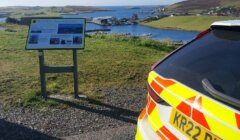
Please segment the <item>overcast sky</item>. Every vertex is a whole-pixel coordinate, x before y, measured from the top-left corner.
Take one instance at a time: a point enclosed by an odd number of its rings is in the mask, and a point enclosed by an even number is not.
[[[92,6],[117,6],[134,5],[163,5],[170,4],[181,1],[183,0],[0,0],[0,6],[58,6],[73,5]]]

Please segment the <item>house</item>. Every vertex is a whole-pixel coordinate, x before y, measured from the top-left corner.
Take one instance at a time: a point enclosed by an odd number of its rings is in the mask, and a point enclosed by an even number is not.
[[[105,16],[107,17],[98,17],[92,18],[92,22],[96,24],[103,25],[111,25],[114,18],[110,16]]]

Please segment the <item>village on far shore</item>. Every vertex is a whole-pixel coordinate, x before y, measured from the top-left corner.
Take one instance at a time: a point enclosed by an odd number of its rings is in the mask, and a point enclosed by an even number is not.
[[[176,11],[169,11],[164,7],[161,7],[154,9],[151,11],[142,11],[138,13],[133,14],[132,17],[128,18],[123,18],[117,19],[119,18],[111,16],[99,17],[92,17],[87,19],[88,22],[90,23],[94,23],[100,25],[106,26],[117,25],[130,25],[137,24],[140,22],[148,22],[161,19],[161,18],[177,16],[189,16],[193,15],[198,16],[226,16],[239,17],[240,15],[240,9],[235,8],[231,8],[217,7],[205,10],[198,13],[184,12],[185,11],[180,12]],[[139,18],[139,14],[143,14],[144,13],[153,15],[142,19]],[[138,7],[133,7],[136,8]]]
[[[149,11],[141,11],[132,15],[132,17],[128,17],[120,18],[111,16],[99,17],[91,17],[87,19],[87,22],[92,23],[93,23],[104,26],[121,25],[130,25],[137,24],[143,22],[148,22],[161,19],[161,18],[179,16],[223,16],[240,17],[240,8],[228,7],[222,7],[218,6],[213,8],[202,10],[198,12],[181,11],[176,11],[171,9],[167,9],[169,8],[165,6],[159,6]],[[111,11],[111,9],[103,9],[90,7],[76,6],[67,6],[63,8],[57,7],[53,7],[49,8],[54,12],[58,12],[61,14],[58,16],[69,15],[75,15],[84,12],[106,11]],[[9,23],[15,23],[23,25],[29,25],[32,18],[39,17],[37,18],[47,17],[45,16],[40,16],[45,14],[43,13],[45,12],[39,12],[35,13],[36,15],[33,14],[29,15],[29,13],[22,14],[25,15],[19,18],[15,18],[11,17],[12,13],[8,12],[2,12],[1,7],[0,9],[0,18],[6,17],[6,22]],[[141,14],[147,14],[152,15],[140,20],[139,15]],[[139,9],[138,7],[126,7],[126,10]],[[41,6],[36,8],[41,9]],[[46,16],[49,17],[51,16]]]

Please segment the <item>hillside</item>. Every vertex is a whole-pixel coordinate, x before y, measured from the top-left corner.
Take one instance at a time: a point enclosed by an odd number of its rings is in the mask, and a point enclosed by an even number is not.
[[[200,10],[207,9],[219,6],[224,7],[233,7],[240,8],[240,4],[239,0],[188,0],[184,1],[181,2],[177,3],[176,3],[168,7],[171,10],[181,11],[185,11]]]
[[[235,17],[217,16],[178,16],[174,17],[168,17],[158,20],[150,22],[142,23],[141,24],[152,27],[157,28],[166,28],[183,30],[196,31],[202,31],[208,28],[213,22],[218,21],[225,20],[229,20],[236,19]]]
[[[15,6],[13,7],[0,7],[0,13],[8,13],[10,17],[16,18],[36,16],[44,17],[48,16],[57,17],[61,15],[62,14],[78,14],[83,12],[100,11],[105,11],[110,9],[98,8],[100,7],[84,6],[73,6],[55,7],[43,7],[37,6],[33,7],[21,6]]]

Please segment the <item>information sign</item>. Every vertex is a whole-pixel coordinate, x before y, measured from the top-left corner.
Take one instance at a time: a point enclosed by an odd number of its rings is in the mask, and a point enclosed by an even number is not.
[[[84,19],[33,19],[30,27],[27,42],[26,49],[32,50],[47,49],[84,49],[85,37],[86,20]]]

